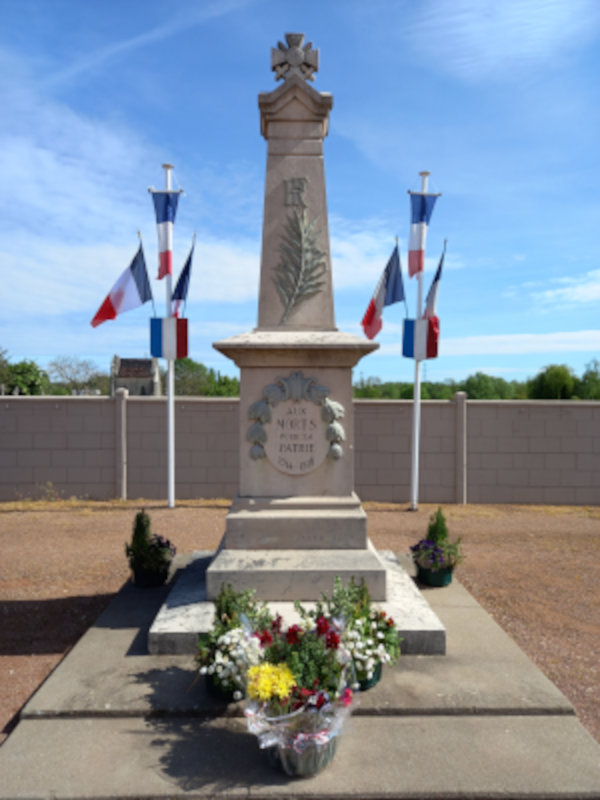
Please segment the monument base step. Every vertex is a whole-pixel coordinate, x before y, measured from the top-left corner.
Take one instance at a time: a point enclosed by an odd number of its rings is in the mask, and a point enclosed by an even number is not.
[[[239,590],[254,589],[256,599],[268,601],[307,601],[319,599],[323,593],[331,593],[335,577],[340,577],[345,584],[353,576],[359,581],[363,578],[373,600],[382,601],[386,599],[386,571],[374,548],[367,542],[369,546],[363,549],[314,549],[266,550],[253,549],[237,550],[221,549],[207,570],[206,583],[208,598],[212,599],[217,596],[223,584],[231,584]]]
[[[198,635],[210,631],[214,620],[214,603],[206,597],[206,573],[212,559],[212,554],[195,552],[189,565],[182,570],[149,630],[147,645],[150,653],[154,655],[179,654],[196,654]],[[404,655],[444,655],[446,651],[446,630],[409,575],[391,551],[383,551],[378,554],[386,573],[387,596],[385,600],[376,604],[395,620],[401,639],[401,650]],[[300,621],[293,602],[268,602],[273,613],[282,615],[285,627]],[[314,604],[306,602],[302,605],[309,610]],[[328,594],[331,590],[333,583],[327,589]]]
[[[287,550],[310,549],[362,549],[367,547],[367,517],[356,494],[346,497],[236,498],[227,516],[224,547],[228,549],[253,550],[283,549]]]

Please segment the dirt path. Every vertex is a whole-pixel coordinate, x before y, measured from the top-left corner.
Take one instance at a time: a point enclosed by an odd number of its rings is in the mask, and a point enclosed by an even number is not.
[[[467,557],[456,575],[474,596],[573,703],[581,721],[600,742],[600,507],[445,506],[444,511],[452,537],[462,535]],[[0,720],[0,743],[5,737],[15,713],[95,619],[129,576],[123,545],[130,537],[133,518],[142,503],[58,501],[50,503],[0,503]],[[173,510],[150,500],[142,504],[150,514],[154,531],[169,536],[181,553],[216,548],[224,530],[228,501],[186,501]],[[425,504],[416,512],[407,512],[404,505],[367,503],[369,534],[376,547],[403,553],[426,532],[427,520],[434,507]]]

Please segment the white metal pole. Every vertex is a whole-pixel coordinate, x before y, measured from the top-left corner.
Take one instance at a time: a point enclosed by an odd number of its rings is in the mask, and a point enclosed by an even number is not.
[[[410,510],[416,511],[418,507],[419,467],[420,433],[421,387],[420,374],[420,361],[415,358],[415,372],[413,392],[413,418],[412,441],[411,480]],[[417,277],[418,287],[417,298],[416,321],[420,320],[422,313],[422,272],[418,272]],[[429,172],[423,170],[420,174],[422,180],[421,193],[427,193]]]
[[[168,359],[167,380],[167,455],[168,463],[167,484],[168,508],[174,508],[175,504],[175,441],[174,368],[174,363],[173,359]],[[166,274],[166,317],[172,316],[172,274]],[[162,165],[165,172],[166,191],[171,191],[171,172],[173,165],[166,163]]]

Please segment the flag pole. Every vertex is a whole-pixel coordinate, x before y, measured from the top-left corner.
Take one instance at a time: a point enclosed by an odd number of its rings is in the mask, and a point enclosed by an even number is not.
[[[174,385],[174,359],[167,359],[167,462],[167,491],[169,508],[174,508],[175,504],[175,440]],[[168,272],[166,276],[166,317],[172,317],[172,275]],[[166,192],[172,191],[171,178],[171,172],[173,165],[166,163],[162,165],[165,173]]]
[[[420,431],[421,391],[420,360],[415,358],[415,368],[413,394],[413,411],[412,444],[411,480],[410,511],[418,511],[419,460]],[[420,320],[422,313],[422,281],[423,271],[418,271],[417,276],[418,289],[417,296],[416,320]],[[422,180],[421,193],[427,194],[429,171],[421,171],[420,175]]]

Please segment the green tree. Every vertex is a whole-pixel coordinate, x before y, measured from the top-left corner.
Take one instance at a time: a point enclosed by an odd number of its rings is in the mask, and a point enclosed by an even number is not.
[[[189,358],[182,358],[175,361],[175,395],[210,396],[239,396],[239,379],[224,376],[201,363]]]
[[[17,387],[19,394],[26,395],[40,395],[48,392],[50,384],[48,376],[34,361],[28,360],[24,360],[14,364],[10,364],[8,368],[7,393],[12,393]]]
[[[590,363],[586,365],[586,369],[581,378],[576,381],[575,392],[580,399],[591,400],[600,400],[600,363],[597,359],[593,359]]]
[[[576,377],[571,369],[566,365],[549,365],[537,374],[534,378],[529,381],[528,388],[528,396],[532,399],[554,399],[567,400],[572,398],[574,393]]]
[[[0,348],[0,385],[3,385],[5,387],[5,391],[8,391],[8,387],[9,369],[10,366],[8,356],[8,351],[3,348]]]

